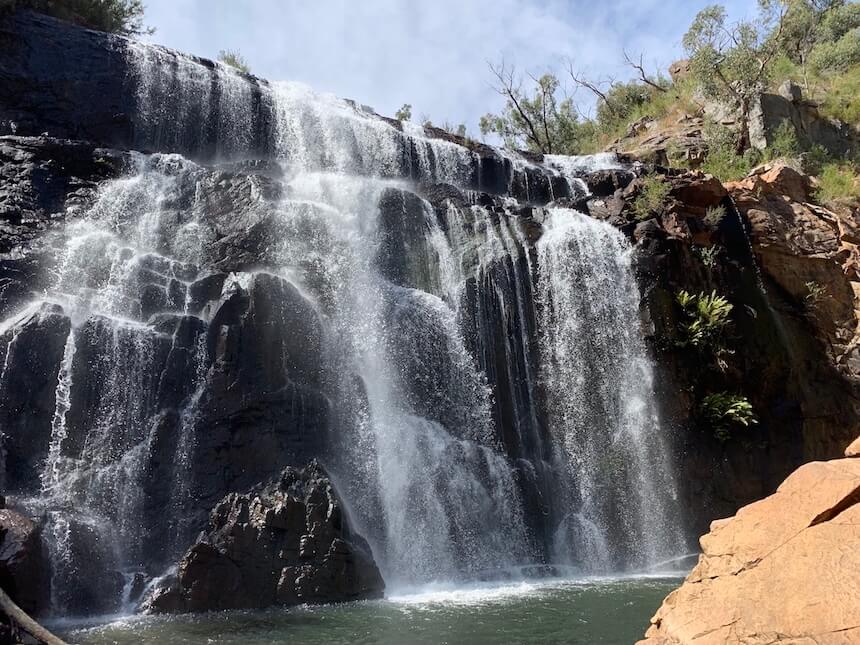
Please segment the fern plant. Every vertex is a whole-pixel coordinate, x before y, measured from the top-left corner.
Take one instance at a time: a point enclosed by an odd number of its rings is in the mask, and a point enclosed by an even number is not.
[[[804,298],[805,303],[809,309],[813,309],[817,307],[830,296],[826,287],[815,281],[810,281],[805,283],[807,293]]]
[[[706,395],[700,404],[701,417],[709,424],[718,440],[725,442],[731,437],[731,428],[736,427],[748,427],[758,422],[752,405],[745,396],[723,392]]]
[[[704,266],[711,272],[717,266],[720,248],[717,244],[709,247],[696,247],[695,251]]]
[[[724,356],[731,353],[725,346],[726,333],[731,324],[731,313],[734,306],[714,291],[709,294],[703,292],[696,295],[683,290],[675,296],[684,313],[685,319],[680,325],[681,339],[678,344],[683,347],[691,346],[700,351],[711,353],[721,369],[725,369],[726,365]]]
[[[725,217],[727,212],[725,206],[721,205],[712,206],[707,208],[704,220],[707,224],[715,228],[719,226]]]

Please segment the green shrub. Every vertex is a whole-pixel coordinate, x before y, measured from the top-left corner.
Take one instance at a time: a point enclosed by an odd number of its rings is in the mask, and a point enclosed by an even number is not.
[[[731,313],[734,306],[713,291],[709,294],[703,292],[695,295],[683,290],[676,295],[676,300],[683,310],[684,319],[680,324],[681,338],[677,344],[681,347],[692,347],[701,352],[711,354],[719,367],[725,369],[725,356],[731,353],[725,346],[727,332],[731,324]]]
[[[772,70],[772,76],[773,82],[770,88],[775,89],[787,78],[796,82],[803,80],[803,73],[800,67],[784,54],[779,56],[774,60]]]
[[[238,51],[228,50],[221,50],[218,57],[219,61],[244,73],[249,74],[251,73],[250,68],[243,56]]]
[[[828,75],[824,81],[823,91],[814,97],[820,101],[820,110],[823,116],[834,119],[857,126],[860,125],[860,65],[856,65],[842,73]]]
[[[766,156],[772,159],[779,158],[786,158],[790,159],[799,157],[801,152],[801,148],[798,141],[795,127],[789,119],[783,119],[774,131],[772,137]]]
[[[721,392],[706,395],[700,404],[700,417],[713,428],[714,436],[721,441],[727,441],[731,436],[731,430],[735,427],[748,427],[758,422],[751,403],[745,396],[733,394],[726,392]]]
[[[853,31],[846,34],[836,42],[820,43],[810,54],[810,67],[819,72],[844,72],[854,65],[860,63],[860,33]]]
[[[29,9],[78,24],[92,29],[132,36],[152,33],[153,29],[143,26],[144,6],[142,0],[1,0],[0,9],[7,10],[19,8]]]
[[[670,185],[659,177],[651,175],[645,178],[640,188],[639,193],[632,205],[634,216],[637,221],[643,221],[648,219],[661,210],[671,189]]]
[[[816,195],[819,202],[824,203],[839,199],[860,197],[860,187],[855,173],[851,167],[832,162],[825,165],[818,176],[819,186]]]
[[[597,131],[608,139],[615,139],[623,137],[631,124],[645,117],[658,120],[667,114],[678,97],[669,82],[663,78],[657,78],[656,83],[667,91],[662,91],[636,80],[612,85],[606,92],[607,101],[599,101],[595,120]]]
[[[831,162],[831,155],[822,145],[816,144],[807,149],[802,155],[802,168],[805,173],[812,175],[816,175],[820,174],[824,167]]]
[[[705,173],[712,174],[723,182],[735,181],[744,178],[760,161],[760,153],[754,149],[749,149],[742,155],[738,155],[733,148],[721,147],[715,148],[711,147],[700,169]]]
[[[708,152],[701,167],[704,172],[711,174],[724,182],[737,180],[746,176],[761,160],[761,153],[754,149],[750,148],[741,155],[737,154],[738,144],[736,134],[728,128],[712,121],[707,121],[703,129],[703,135],[708,147]]]
[[[403,104],[400,109],[397,110],[394,116],[394,118],[400,121],[410,121],[412,117],[412,104]]]
[[[804,299],[806,305],[809,309],[813,309],[819,306],[823,301],[830,296],[826,287],[815,281],[810,281],[805,283],[807,293]]]
[[[846,35],[860,27],[860,4],[853,2],[846,2],[827,0],[834,8],[827,12],[822,22],[819,39],[823,41],[838,41]]]

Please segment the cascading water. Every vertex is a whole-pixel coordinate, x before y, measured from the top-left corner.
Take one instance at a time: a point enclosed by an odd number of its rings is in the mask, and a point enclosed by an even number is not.
[[[358,529],[370,543],[389,587],[502,576],[523,565],[574,564],[593,573],[640,568],[684,551],[674,499],[671,454],[651,392],[652,373],[638,321],[638,293],[631,267],[631,250],[620,233],[577,212],[542,208],[537,204],[584,190],[579,174],[595,167],[618,166],[616,158],[552,158],[542,167],[513,154],[479,152],[426,136],[418,126],[390,123],[363,109],[294,84],[271,84],[135,43],[128,47],[137,102],[136,137],[142,149],[177,150],[225,164],[214,169],[173,154],[132,155],[127,177],[104,182],[90,210],[71,219],[56,243],[55,277],[45,299],[71,322],[58,357],[57,380],[38,490],[23,490],[30,505],[48,513],[56,589],[77,589],[93,550],[110,571],[155,576],[179,555],[220,496],[273,476],[282,466],[317,457],[328,466]],[[65,594],[57,597],[55,610],[69,613],[83,608]],[[16,327],[0,333],[9,357]]]
[[[621,234],[613,227],[571,210],[550,208],[543,238],[538,242],[539,276],[541,378],[546,394],[550,430],[562,455],[561,477],[564,505],[570,510],[557,527],[554,546],[559,560],[574,554],[590,569],[603,570],[646,566],[683,552],[684,538],[677,522],[666,519],[679,517],[669,449],[654,402],[652,368],[645,349],[638,315],[639,293],[631,268],[631,249]]]

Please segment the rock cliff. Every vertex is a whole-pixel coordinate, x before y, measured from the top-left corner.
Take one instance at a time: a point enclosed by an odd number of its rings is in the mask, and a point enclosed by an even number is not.
[[[703,172],[655,168],[656,176],[669,186],[661,207],[643,219],[632,212],[638,196],[646,191],[646,178],[631,178],[609,191],[596,188],[584,206],[593,217],[606,220],[626,232],[636,244],[638,277],[643,290],[643,312],[652,348],[661,368],[660,390],[666,416],[679,427],[686,500],[696,528],[704,532],[710,520],[769,494],[796,466],[809,460],[833,458],[860,429],[860,404],[857,375],[850,369],[856,321],[854,253],[851,232],[858,218],[856,205],[845,204],[833,212],[814,202],[810,179],[785,166],[778,164],[757,169],[748,179],[726,186]],[[683,290],[692,293],[715,293],[724,296],[733,307],[725,354],[720,362],[683,344],[681,329],[684,319],[675,297]],[[759,422],[724,442],[713,437],[698,405],[708,392],[742,393],[751,400]]]
[[[382,590],[358,531],[385,545],[387,520],[408,535],[393,553],[420,575],[492,575],[504,551],[511,563],[552,561],[558,526],[582,500],[575,477],[561,482],[560,439],[551,432],[538,326],[548,319],[538,245],[557,210],[577,223],[579,210],[620,230],[631,244],[646,336],[657,365],[655,385],[683,504],[697,529],[772,491],[792,469],[808,460],[833,457],[857,431],[854,210],[830,211],[812,202],[807,184],[784,168],[766,169],[728,189],[711,176],[616,159],[563,159],[495,150],[431,128],[411,128],[348,102],[308,104],[307,95],[222,69],[216,64],[21,12],[0,22],[0,79],[10,91],[0,98],[0,331],[4,490],[29,513],[67,541],[51,572],[65,613],[117,611],[126,573],[141,587],[184,553],[175,581],[152,600],[153,608],[175,611],[373,597]],[[733,306],[728,351],[720,364],[681,345],[680,291],[723,294]],[[750,398],[760,423],[725,442],[715,437],[698,404],[713,390],[741,392]],[[341,488],[365,503],[365,521],[347,529],[338,498],[318,471],[289,471],[266,488],[254,487],[317,458],[350,481]],[[596,424],[618,409],[613,381],[594,397],[587,382],[580,401]],[[664,202],[644,216],[635,206],[653,178],[668,185]],[[368,436],[368,416],[385,396],[398,399],[382,414],[388,436]],[[607,225],[606,248],[626,261],[628,244]],[[379,468],[408,467],[405,484],[393,490]],[[424,515],[397,517],[396,494]],[[572,555],[579,566],[593,565],[584,549]],[[620,460],[630,453],[630,445],[613,446]],[[807,282],[821,287],[813,304]],[[186,549],[204,527],[205,541]],[[621,511],[605,499],[607,516]]]
[[[669,595],[651,621],[651,625],[642,644],[664,645],[740,643],[856,643],[860,637],[860,585],[856,573],[860,568],[860,553],[856,547],[860,540],[860,459],[856,459],[856,449],[848,448],[845,459],[808,463],[792,473],[773,495],[740,509],[734,517],[713,522],[709,533],[701,538],[702,556],[681,587]]]

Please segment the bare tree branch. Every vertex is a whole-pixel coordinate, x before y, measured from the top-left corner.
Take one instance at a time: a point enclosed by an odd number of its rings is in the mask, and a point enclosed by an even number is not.
[[[661,92],[666,92],[667,89],[650,80],[644,68],[643,61],[643,56],[641,53],[637,63],[630,59],[628,53],[624,50],[624,57],[627,64],[637,70],[641,81],[653,88]]]
[[[784,26],[787,9],[786,5],[781,5],[776,31],[770,38],[771,44],[768,51],[763,59],[759,59],[759,70],[757,75],[756,82],[760,80],[764,74],[769,64],[779,50],[778,44],[781,38]]]
[[[586,88],[604,102],[612,113],[616,111],[614,106],[610,101],[605,93],[601,90],[597,84],[589,81],[585,78],[577,75],[574,69],[571,61],[568,61],[568,72],[572,80],[577,86]]]
[[[740,100],[740,96],[737,90],[726,78],[719,66],[719,64],[715,64],[713,68],[716,76],[721,82],[727,90],[736,100]]]

